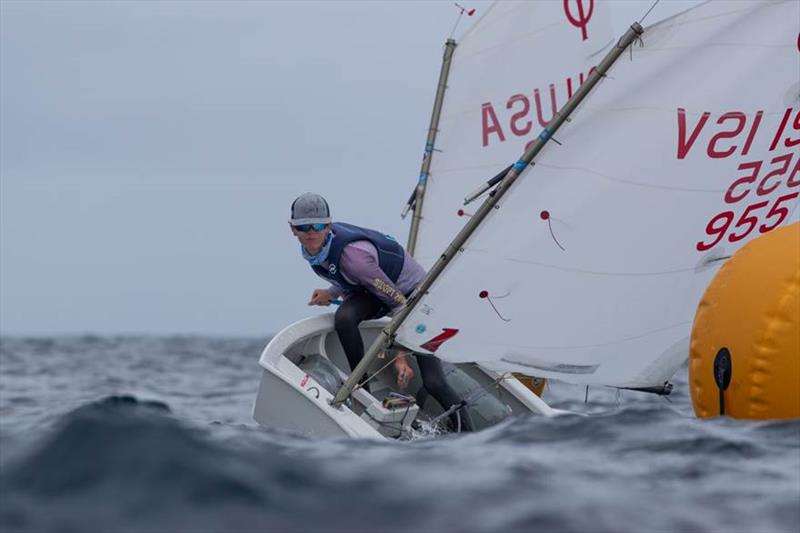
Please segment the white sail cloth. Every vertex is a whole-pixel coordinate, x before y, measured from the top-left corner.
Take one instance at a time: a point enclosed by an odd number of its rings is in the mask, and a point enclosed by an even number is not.
[[[782,2],[714,1],[649,27],[643,35],[644,47],[634,47],[632,60],[624,56],[555,137],[564,146],[549,143],[434,285],[398,331],[398,342],[453,362],[476,361],[500,369],[519,371],[576,383],[631,387],[660,386],[686,358],[686,344],[697,302],[722,260],[749,240],[786,222],[796,207],[800,183],[800,45],[800,3],[790,0]],[[499,35],[516,35],[517,17],[496,12],[513,7],[499,5],[485,17],[458,48],[452,73],[431,180],[442,180],[432,189],[449,199],[426,199],[426,233],[434,243],[429,227],[448,228],[451,237],[463,222],[455,202],[517,157],[540,130],[532,89],[538,88],[549,120],[549,86],[525,84],[523,76],[502,93],[495,49],[516,49],[512,72],[539,71],[536,60],[525,63],[524,37],[515,45],[496,42]],[[422,243],[419,254],[428,267],[439,252]]]
[[[438,129],[438,134],[425,196],[415,258],[429,268],[464,223],[466,214],[459,216],[464,196],[518,158],[525,146],[553,116],[553,111],[563,105],[614,42],[607,2],[596,1],[590,10],[573,3],[567,11],[562,2],[536,2],[522,1],[494,3],[463,37],[454,51]],[[574,21],[585,20],[577,27],[569,21],[568,12]]]

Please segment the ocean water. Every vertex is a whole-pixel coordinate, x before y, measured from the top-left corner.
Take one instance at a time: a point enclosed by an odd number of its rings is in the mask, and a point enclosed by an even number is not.
[[[340,439],[313,439],[257,426],[250,414],[260,375],[257,360],[266,339],[221,339],[194,337],[84,337],[16,338],[0,338],[0,532],[422,531],[485,532],[508,531],[607,532],[690,531],[739,532],[800,532],[800,421],[753,423],[722,418],[703,422],[692,417],[685,367],[674,377],[675,389],[669,400],[642,393],[592,389],[585,404],[583,389],[551,383],[545,397],[555,406],[592,415],[515,419],[483,432],[403,442],[369,442]]]

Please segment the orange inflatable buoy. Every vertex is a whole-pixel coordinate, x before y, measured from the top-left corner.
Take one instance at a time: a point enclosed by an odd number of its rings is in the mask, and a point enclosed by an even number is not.
[[[720,269],[706,290],[695,315],[689,353],[689,377],[691,396],[695,412],[698,417],[725,415],[743,419],[775,419],[800,418],[800,222],[763,234],[744,246]]]

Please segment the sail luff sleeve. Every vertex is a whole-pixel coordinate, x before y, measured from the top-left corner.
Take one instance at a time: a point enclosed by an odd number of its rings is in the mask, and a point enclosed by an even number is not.
[[[435,99],[430,121],[424,154],[417,186],[408,204],[410,207],[413,203],[413,215],[409,231],[409,236],[406,249],[410,255],[414,255],[419,228],[421,221],[424,198],[432,160],[439,124],[452,58],[456,46],[456,41],[449,38],[446,42]]]

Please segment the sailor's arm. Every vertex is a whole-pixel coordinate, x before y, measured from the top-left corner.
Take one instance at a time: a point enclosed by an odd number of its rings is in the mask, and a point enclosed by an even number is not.
[[[340,267],[343,275],[363,287],[381,301],[385,306],[394,311],[406,303],[405,297],[380,267],[376,257],[368,251],[354,246],[347,246],[343,252],[340,261]]]

